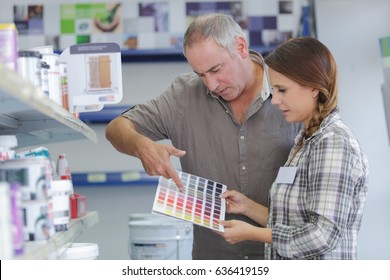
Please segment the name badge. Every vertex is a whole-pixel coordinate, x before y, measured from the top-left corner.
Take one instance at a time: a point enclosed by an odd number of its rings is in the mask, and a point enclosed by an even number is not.
[[[280,167],[277,177],[275,181],[276,183],[289,184],[293,184],[296,174],[297,170],[297,167]]]

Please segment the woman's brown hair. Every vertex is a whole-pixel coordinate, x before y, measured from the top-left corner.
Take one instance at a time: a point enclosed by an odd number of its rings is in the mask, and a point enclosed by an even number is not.
[[[275,71],[302,85],[314,88],[319,90],[319,95],[317,101],[317,105],[314,110],[313,115],[305,132],[307,138],[320,128],[319,127],[324,118],[337,106],[338,98],[338,86],[337,67],[333,56],[327,47],[315,38],[309,37],[301,37],[292,39],[280,45],[271,53],[265,59],[266,64]]]

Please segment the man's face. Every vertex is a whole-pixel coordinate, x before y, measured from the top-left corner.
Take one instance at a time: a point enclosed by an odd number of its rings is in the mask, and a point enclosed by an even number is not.
[[[218,45],[211,39],[207,40],[203,40],[198,42],[186,50],[186,56],[189,63],[197,75],[198,75],[209,90],[220,96],[227,101],[233,100],[240,96],[243,89],[245,79],[241,78],[242,72],[240,69],[241,66],[238,53],[234,52],[233,56],[226,50]]]

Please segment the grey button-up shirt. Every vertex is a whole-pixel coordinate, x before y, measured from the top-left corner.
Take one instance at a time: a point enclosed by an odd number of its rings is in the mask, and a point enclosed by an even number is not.
[[[161,95],[145,104],[138,105],[122,114],[134,122],[140,133],[154,140],[170,139],[175,147],[187,151],[186,155],[180,159],[183,171],[225,184],[231,189],[237,190],[263,205],[267,205],[269,189],[276,176],[279,167],[284,165],[295,138],[301,125],[287,123],[278,108],[271,104],[270,90],[267,73],[265,70],[262,90],[249,109],[245,121],[241,126],[235,120],[229,103],[209,92],[199,77],[193,73],[184,74],[177,77],[167,89]],[[259,242],[244,242],[233,245],[228,244],[223,238],[206,228],[194,226],[193,259],[264,259],[264,244]],[[251,51],[251,59],[263,66],[263,57]],[[244,216],[227,214],[225,219],[239,219],[254,223]]]

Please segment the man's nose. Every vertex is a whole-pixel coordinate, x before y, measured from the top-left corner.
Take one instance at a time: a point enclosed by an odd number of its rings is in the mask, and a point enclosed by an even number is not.
[[[215,92],[218,87],[219,84],[218,80],[214,77],[210,76],[206,76],[206,85],[209,90]]]

